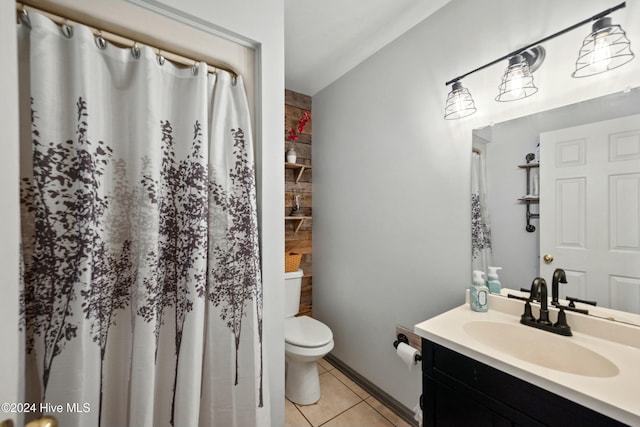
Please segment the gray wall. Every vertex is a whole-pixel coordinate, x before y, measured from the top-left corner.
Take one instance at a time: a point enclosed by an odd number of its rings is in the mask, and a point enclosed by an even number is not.
[[[334,355],[411,409],[421,393],[419,368],[409,373],[392,348],[395,324],[410,326],[464,302],[464,291],[470,284],[470,160],[472,129],[609,93],[640,84],[640,61],[636,59],[618,70],[592,78],[574,80],[570,77],[579,46],[589,30],[587,26],[547,43],[547,61],[535,74],[540,90],[535,96],[515,103],[497,103],[493,101],[506,62],[476,73],[462,81],[476,99],[477,114],[458,121],[443,121],[444,103],[449,89],[444,82],[611,6],[607,0],[528,1],[524,0],[455,0],[314,96],[313,192],[314,238],[314,315],[333,329],[335,340]],[[621,24],[630,38],[640,44],[640,2],[627,2],[627,8],[615,14],[615,22]]]
[[[538,139],[535,123],[530,120],[514,120],[493,126],[491,143],[486,145],[486,170],[489,199],[489,214],[492,227],[493,265],[503,267],[499,274],[502,286],[513,289],[529,288],[532,280],[538,275],[539,229],[539,219],[532,219],[531,222],[537,229],[531,233],[526,231],[525,204],[516,200],[526,194],[526,171],[516,166],[526,163],[525,158],[526,153],[535,153]],[[531,212],[538,213],[539,204],[531,204]],[[539,173],[538,169],[532,169],[531,173]]]

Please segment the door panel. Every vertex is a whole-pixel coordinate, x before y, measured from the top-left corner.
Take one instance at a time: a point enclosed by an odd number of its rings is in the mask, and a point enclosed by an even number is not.
[[[561,298],[567,295],[595,301],[600,305],[640,314],[640,115],[626,117],[543,133],[540,137],[541,164],[540,169],[540,271],[543,278],[550,279],[555,268],[566,269],[568,282],[560,291]],[[543,261],[543,254],[552,254],[555,260],[549,264]]]

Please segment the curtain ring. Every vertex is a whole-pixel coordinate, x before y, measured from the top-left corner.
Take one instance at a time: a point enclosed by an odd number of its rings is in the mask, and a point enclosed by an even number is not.
[[[162,54],[160,50],[158,50],[158,53],[156,57],[157,57],[157,61],[160,66],[163,66],[166,60],[164,56]]]
[[[139,47],[138,46],[137,42],[134,42],[134,44],[131,48],[131,52],[132,56],[136,59],[139,59],[141,54],[141,51]]]
[[[199,62],[194,62],[194,63],[191,69],[192,69],[192,74],[195,76],[199,75],[198,74],[198,70]]]
[[[69,25],[65,23],[61,25],[61,31],[62,33],[67,39],[71,39],[73,36],[73,28]]]
[[[107,44],[106,40],[102,37],[101,30],[95,38],[95,42],[98,48],[102,50],[106,49],[107,45]]]
[[[28,11],[27,10],[23,8],[19,16],[19,19],[20,23],[26,26],[30,29],[32,29],[32,27],[28,13]]]

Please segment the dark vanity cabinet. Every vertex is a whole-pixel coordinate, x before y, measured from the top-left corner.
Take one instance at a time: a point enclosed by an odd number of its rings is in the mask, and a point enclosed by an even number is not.
[[[528,427],[549,426],[568,427],[572,426],[589,427],[617,427],[626,425],[562,397],[428,340],[422,339],[423,399],[424,427]]]

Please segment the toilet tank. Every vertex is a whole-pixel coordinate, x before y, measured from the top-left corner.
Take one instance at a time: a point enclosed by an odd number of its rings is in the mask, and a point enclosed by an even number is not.
[[[284,282],[285,286],[285,317],[291,317],[296,315],[299,311],[301,289],[301,285],[303,274],[303,270],[299,269],[297,271],[291,272],[285,272],[285,278]]]

